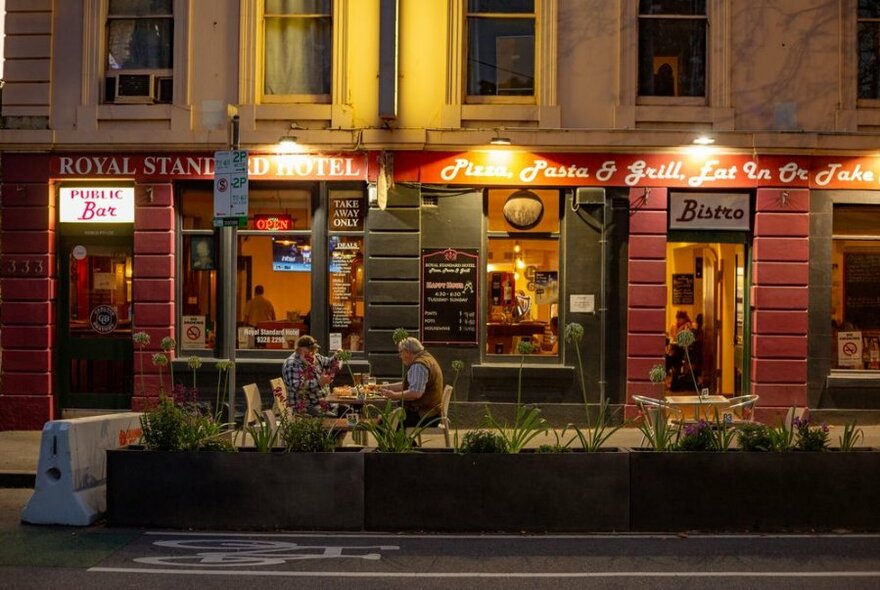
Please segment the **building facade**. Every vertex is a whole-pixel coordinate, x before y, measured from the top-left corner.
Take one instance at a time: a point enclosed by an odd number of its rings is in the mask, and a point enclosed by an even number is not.
[[[758,394],[759,415],[768,420],[793,405],[852,412],[880,409],[880,187],[880,3],[866,0],[776,0],[755,6],[724,0],[665,1],[545,0],[225,0],[85,1],[7,0],[0,223],[0,428],[40,428],[44,421],[83,411],[140,409],[168,386],[150,360],[165,338],[174,338],[175,370],[186,372],[189,356],[202,359],[198,383],[213,398],[216,360],[234,355],[238,383],[257,381],[266,395],[297,335],[311,332],[325,348],[351,350],[355,367],[389,379],[401,373],[391,333],[403,327],[434,351],[452,381],[451,360],[466,361],[455,388],[457,402],[514,402],[520,363],[525,401],[559,406],[582,401],[578,355],[583,360],[587,397],[632,409],[632,395],[705,388],[723,395]],[[247,150],[247,206],[242,213],[224,196],[242,188],[214,153]],[[679,311],[687,314],[699,340],[684,362],[668,343]],[[575,322],[585,328],[581,342],[566,342],[565,327]],[[647,372],[658,363],[668,370],[665,384],[650,383]],[[141,330],[150,334],[149,346],[132,342]]]

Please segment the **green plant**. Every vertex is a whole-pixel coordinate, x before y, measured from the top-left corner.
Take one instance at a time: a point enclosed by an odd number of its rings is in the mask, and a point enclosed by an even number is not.
[[[845,425],[842,433],[839,438],[839,446],[841,451],[846,452],[850,452],[854,450],[856,446],[864,437],[864,433],[861,428],[857,428],[855,422],[851,422]]]
[[[279,437],[280,429],[273,428],[269,421],[261,417],[252,424],[246,426],[245,431],[252,439],[255,447],[258,452],[265,453],[271,452]]]
[[[278,435],[284,444],[286,451],[291,452],[333,452],[337,442],[337,433],[333,428],[326,425],[323,418],[319,416],[297,415],[289,416],[282,414],[281,421],[278,428]]]
[[[585,377],[580,348],[580,343],[584,334],[584,330],[581,324],[573,322],[566,325],[564,332],[565,341],[575,346],[578,363],[580,381],[585,413],[586,427],[583,431],[575,425],[572,425],[576,437],[579,441],[584,451],[591,452],[597,452],[601,447],[615,432],[621,428],[624,424],[609,426],[608,422],[609,406],[607,399],[601,399],[594,427],[590,429],[591,421]]]
[[[532,440],[539,435],[548,431],[550,427],[549,423],[542,417],[540,409],[535,407],[524,406],[521,401],[522,372],[525,356],[532,353],[535,347],[529,342],[521,341],[516,349],[520,356],[520,365],[518,375],[517,394],[513,426],[508,428],[507,424],[502,424],[492,416],[491,411],[486,407],[484,420],[487,427],[495,430],[505,440],[508,453],[519,453]]]
[[[218,372],[217,388],[214,409],[214,415],[217,420],[220,420],[221,406],[220,398],[221,391],[226,391],[227,377],[228,373],[234,365],[233,361],[226,359],[222,359],[217,362],[215,366]],[[229,420],[233,420],[232,412],[230,411]]]
[[[769,432],[769,428],[763,424],[757,423],[744,424],[738,429],[737,434],[740,448],[744,451],[755,452],[753,451],[764,452],[773,450],[773,439]]]
[[[505,439],[495,432],[484,430],[471,430],[464,435],[457,451],[464,454],[479,453],[505,453],[508,451]]]
[[[824,451],[828,449],[829,443],[829,430],[828,425],[824,423],[820,425],[812,424],[809,418],[794,418],[792,425],[795,432],[795,448],[804,451]]]
[[[188,366],[192,372],[192,385],[193,389],[197,389],[196,381],[197,373],[198,369],[202,366],[202,362],[200,358],[196,356],[190,356],[187,361]]]
[[[140,331],[133,334],[133,340],[140,350],[139,359],[141,383],[141,391],[142,395],[146,396],[145,376],[144,365],[145,348],[150,342],[150,337],[148,333],[143,331]]]
[[[226,435],[225,425],[219,424],[209,415],[203,414],[196,401],[188,401],[180,397],[176,399],[163,394],[160,398],[157,406],[144,412],[141,418],[142,440],[146,449],[159,451],[198,450],[234,450],[232,444],[222,436]]]
[[[383,407],[371,405],[365,406],[365,419],[359,423],[359,427],[371,434],[376,441],[378,452],[399,453],[413,452],[420,434],[429,425],[424,421],[432,419],[428,417],[421,420],[418,425],[412,428],[404,428],[403,424],[406,416],[404,408],[388,400]]]
[[[679,440],[677,446],[678,450],[687,451],[711,451],[716,450],[716,440],[709,422],[702,419],[696,423],[685,425],[683,435]]]
[[[662,408],[658,407],[653,409],[648,409],[649,416],[643,416],[638,426],[643,435],[644,440],[650,448],[656,451],[667,451],[676,450],[681,432],[680,426],[671,424],[667,420],[665,413]]]
[[[783,419],[776,427],[769,427],[767,433],[771,442],[771,450],[779,452],[787,452],[793,450],[795,442],[795,433],[793,427],[793,422],[788,423]]]
[[[718,408],[713,408],[714,414],[711,431],[713,435],[714,439],[715,450],[721,451],[725,451],[729,450],[736,436],[736,429],[731,423],[719,416]]]
[[[456,387],[457,381],[461,372],[464,368],[464,362],[460,360],[456,359],[451,362],[451,367],[454,373],[452,385],[452,398],[454,402],[455,397]]]

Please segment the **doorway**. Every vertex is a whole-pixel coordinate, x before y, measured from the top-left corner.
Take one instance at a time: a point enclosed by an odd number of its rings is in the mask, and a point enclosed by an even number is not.
[[[745,382],[748,376],[746,343],[747,321],[748,248],[744,236],[733,236],[706,233],[708,235],[670,236],[667,246],[667,304],[666,308],[667,332],[667,390],[692,392],[707,389],[710,394],[733,396],[742,394],[746,389]],[[684,350],[675,344],[675,334],[682,327],[688,327],[694,335],[694,343]]]
[[[133,390],[132,295],[132,238],[130,231],[125,235],[102,235],[98,236],[62,234],[58,252],[59,263],[58,352],[57,386],[60,410],[103,410],[130,409]]]

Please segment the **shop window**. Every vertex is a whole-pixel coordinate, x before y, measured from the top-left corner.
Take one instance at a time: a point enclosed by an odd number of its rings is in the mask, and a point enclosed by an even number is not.
[[[849,205],[839,205],[834,208],[833,216],[831,314],[833,339],[832,346],[832,366],[837,369],[850,370],[880,370],[880,207]]]
[[[104,102],[122,104],[139,104],[168,103],[172,101],[173,86],[172,82],[174,27],[173,0],[151,0],[147,2],[136,0],[109,0],[106,24],[106,48]]]
[[[706,93],[707,19],[706,0],[640,0],[638,23],[638,96],[704,97]]]
[[[329,102],[331,89],[331,72],[333,25],[331,0],[265,0],[262,18],[264,43],[262,92],[265,100]]]
[[[327,230],[314,226],[315,191],[308,189],[271,189],[252,186],[249,195],[249,214],[246,227],[238,230],[236,274],[237,293],[236,304],[237,348],[241,350],[292,350],[298,336],[308,333],[322,341],[328,332],[327,347],[363,351],[364,300],[364,192],[356,189],[328,191]],[[217,290],[229,268],[218,265],[216,235],[212,228],[213,192],[193,187],[185,191],[182,200],[182,239],[181,274],[183,281],[182,326],[204,323],[207,340],[190,348],[212,348],[214,328],[217,322]],[[316,282],[328,285],[326,304],[330,326],[317,325],[314,315],[313,289]]]
[[[534,0],[468,0],[466,20],[467,26],[467,95],[472,98],[479,97],[533,97],[535,93],[536,48],[536,13]]]
[[[876,0],[858,0],[858,99],[880,99],[880,3]]]
[[[558,191],[504,190],[489,190],[488,195],[488,223],[486,281],[488,319],[486,327],[486,354],[516,355],[519,343],[524,341],[532,343],[535,354],[557,355],[559,335],[558,302],[559,292],[559,195]]]

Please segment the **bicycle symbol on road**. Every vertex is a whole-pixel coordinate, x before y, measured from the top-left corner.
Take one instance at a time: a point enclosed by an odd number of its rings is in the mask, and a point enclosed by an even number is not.
[[[281,565],[291,560],[349,558],[371,560],[381,560],[381,551],[399,550],[399,546],[306,546],[291,542],[247,539],[188,539],[155,541],[153,545],[174,549],[203,550],[191,555],[144,557],[134,558],[135,562],[152,565],[220,567],[264,566]]]

